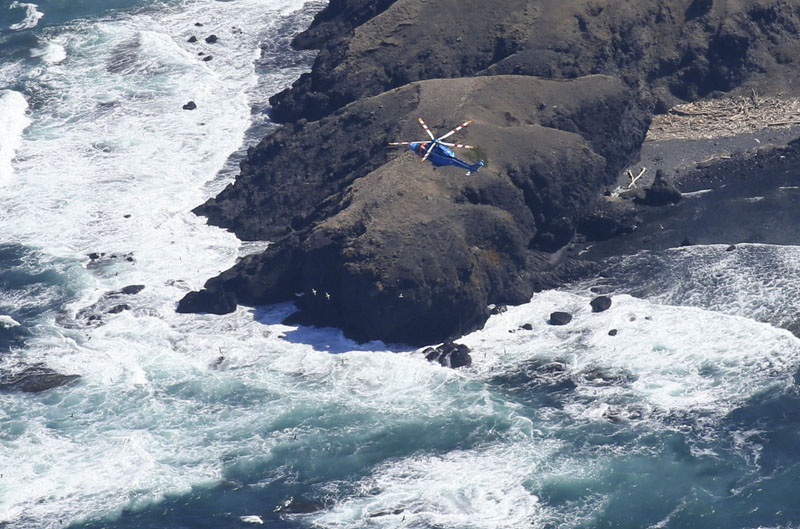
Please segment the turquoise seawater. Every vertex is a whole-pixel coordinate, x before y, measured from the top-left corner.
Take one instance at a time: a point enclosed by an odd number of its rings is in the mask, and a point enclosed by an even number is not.
[[[420,351],[397,344],[349,342],[339,331],[282,325],[293,305],[246,308],[225,316],[176,314],[175,303],[187,292],[265,243],[244,243],[195,217],[190,210],[231,182],[243,151],[271,128],[265,100],[309,68],[314,55],[293,52],[287,43],[322,6],[297,0],[66,1],[0,2],[0,379],[35,365],[81,377],[71,384],[38,393],[0,392],[0,528],[229,528],[254,526],[305,528],[788,528],[800,526],[800,341],[798,337],[800,247],[776,245],[698,246],[615,259],[613,277],[535,295],[529,303],[492,317],[485,328],[460,340],[472,349],[473,366],[455,371],[427,363]],[[610,292],[614,302],[606,313],[591,312],[592,288]],[[564,328],[547,325],[550,312],[572,312],[574,320]]]

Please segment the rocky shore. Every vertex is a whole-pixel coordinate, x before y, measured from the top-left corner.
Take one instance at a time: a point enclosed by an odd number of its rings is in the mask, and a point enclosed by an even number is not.
[[[763,169],[746,161],[767,155],[778,171],[799,158],[794,145],[772,154],[746,153],[710,165],[661,163],[662,172],[654,182],[655,166],[631,193],[614,192],[625,180],[625,170],[637,162],[654,112],[664,112],[680,102],[753,93],[778,96],[797,95],[798,70],[794,62],[800,51],[800,8],[787,1],[666,0],[658,2],[611,1],[600,6],[588,0],[560,3],[510,0],[490,3],[408,0],[332,0],[307,31],[295,37],[295,47],[320,49],[312,71],[271,99],[273,119],[285,125],[250,149],[236,181],[195,211],[244,240],[273,240],[265,252],[249,256],[180,301],[179,312],[228,312],[239,304],[252,305],[294,300],[299,308],[292,321],[341,327],[351,337],[421,344],[439,342],[480,327],[489,315],[488,305],[525,303],[534,290],[552,287],[598,269],[600,258],[648,244],[641,228],[678,209],[679,189],[732,174],[730,163],[745,172]],[[388,149],[387,141],[422,139],[418,116],[439,134],[468,118],[474,122],[460,133],[457,140],[477,146],[475,154],[488,164],[470,177],[454,167],[435,169],[407,151]]]

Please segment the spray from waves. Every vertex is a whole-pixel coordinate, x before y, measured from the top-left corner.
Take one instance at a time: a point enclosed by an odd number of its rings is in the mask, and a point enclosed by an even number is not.
[[[66,49],[63,45],[53,42],[48,42],[38,48],[31,49],[30,53],[32,57],[40,58],[43,63],[51,65],[59,63],[66,59],[67,55]]]
[[[610,310],[594,314],[585,294],[550,291],[535,295],[532,304],[514,308],[490,320],[485,329],[464,339],[468,345],[488,353],[476,368],[490,379],[501,373],[519,372],[520,368],[529,368],[530,376],[557,379],[568,378],[575,387],[572,400],[563,407],[576,419],[603,420],[631,417],[650,418],[662,422],[689,413],[699,417],[718,418],[740,405],[750,396],[773,386],[792,385],[794,373],[800,363],[800,341],[786,331],[748,319],[696,308],[662,305],[624,295],[616,295]],[[564,309],[573,314],[573,320],[565,328],[548,325],[549,313]],[[519,329],[529,322],[533,330]]]
[[[18,23],[14,24],[9,27],[12,30],[21,30],[30,29],[36,26],[38,22],[44,15],[44,13],[40,12],[37,5],[32,3],[22,3],[18,1],[14,1],[9,7],[9,9],[21,8],[25,9],[25,19]]]
[[[31,123],[30,119],[26,116],[27,102],[21,93],[10,90],[1,90],[0,95],[0,185],[8,181],[13,173],[12,162],[16,152],[22,144],[22,134],[26,127]]]
[[[609,277],[590,282],[593,286],[614,292],[625,293],[670,305],[687,305],[754,319],[787,329],[800,337],[800,248],[796,246],[785,246],[761,244],[740,244],[734,247],[726,245],[702,245],[658,251],[649,251],[610,259],[608,263]],[[783,192],[794,192],[788,189]]]

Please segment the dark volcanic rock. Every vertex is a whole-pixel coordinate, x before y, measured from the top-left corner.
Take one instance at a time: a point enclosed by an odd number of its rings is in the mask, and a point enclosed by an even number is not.
[[[629,159],[643,137],[647,123],[640,109],[630,105],[631,94],[618,80],[595,76],[568,81],[547,81],[518,75],[419,82],[357,103],[320,122],[300,122],[273,135],[251,150],[237,182],[197,210],[215,224],[232,229],[242,239],[279,240],[262,254],[244,258],[237,266],[205,284],[210,292],[233,292],[242,304],[261,304],[293,299],[295,291],[306,293],[296,301],[304,320],[341,327],[353,338],[430,344],[481,327],[487,316],[487,304],[527,302],[534,290],[555,284],[567,269],[557,269],[547,253],[564,245],[573,236],[576,219],[584,215],[597,193]],[[455,99],[472,109],[473,123],[465,130],[463,140],[478,146],[489,164],[469,179],[457,168],[434,169],[406,151],[388,150],[383,142],[420,134],[417,117],[424,114],[430,127],[444,130],[456,120],[443,110]],[[542,110],[530,103],[543,100],[553,104]],[[363,134],[365,129],[375,131],[378,137]]]
[[[204,39],[206,43],[213,44],[211,43],[215,43],[218,41],[218,37],[216,35],[212,34],[211,34]]]
[[[182,109],[187,110],[193,110],[197,108],[197,106],[195,102],[193,101],[189,101],[189,102],[183,105],[182,108]]]
[[[131,310],[131,305],[127,303],[120,303],[120,300],[128,298],[137,294],[145,288],[144,285],[129,285],[118,290],[109,291],[104,294],[94,303],[77,311],[73,320],[66,312],[56,317],[58,323],[64,327],[75,328],[84,326],[93,327],[101,325],[105,322],[105,316],[112,314],[118,314],[127,310]]]
[[[551,313],[549,321],[547,322],[551,325],[560,326],[568,324],[572,320],[572,315],[566,312],[558,311]]]
[[[27,367],[20,371],[12,374],[0,374],[0,391],[19,391],[32,393],[39,392],[65,385],[81,377],[77,375],[64,375],[43,366],[36,365]]]
[[[800,19],[800,6],[781,0],[722,2],[675,0],[652,2],[609,1],[599,5],[591,0],[552,3],[543,0],[492,2],[444,0],[432,4],[411,0],[382,1],[364,11],[366,0],[337,0],[306,34],[295,41],[302,47],[322,48],[312,70],[291,87],[270,99],[276,120],[319,119],[357,99],[423,79],[461,77],[475,75],[518,74],[557,78],[570,78],[599,73],[620,77],[662,112],[682,100],[693,100],[718,91],[729,91],[755,82],[773,92],[795,88],[799,73],[789,62],[800,54],[800,43],[796,37]]]
[[[571,241],[577,227],[590,241],[629,235],[641,220],[631,202],[597,201],[598,196],[638,154],[653,108],[663,112],[674,103],[724,91],[796,92],[800,73],[791,63],[800,51],[800,7],[781,0],[710,2],[683,0],[647,2],[576,0],[572,2],[516,1],[505,2],[390,0],[333,0],[294,45],[321,49],[311,72],[271,99],[273,120],[291,122],[249,149],[236,182],[195,210],[214,224],[234,231],[241,239],[276,241],[264,253],[247,257],[180,302],[179,311],[233,310],[233,300],[252,305],[296,299],[300,320],[339,327],[353,338],[422,343],[439,342],[483,325],[489,304],[525,302],[534,292],[586,272],[589,266],[555,252]],[[466,119],[474,120],[456,139],[479,147],[463,155],[488,162],[479,173],[466,178],[454,167],[435,170],[406,151],[387,149],[385,142],[420,138],[419,115],[439,134]],[[655,202],[676,198],[672,189],[660,184],[644,192]]]
[[[229,292],[220,293],[203,290],[201,291],[188,293],[179,303],[177,307],[177,312],[182,313],[199,313],[226,314],[235,311],[236,307],[236,298],[234,294]]]
[[[196,36],[192,35],[188,40],[187,42],[191,43],[195,43],[198,40]]]
[[[466,345],[460,344],[456,344],[452,342],[447,342],[435,348],[430,347],[424,350],[423,353],[428,361],[441,363],[441,366],[455,368],[471,366],[472,360],[469,354],[469,349]]]
[[[588,241],[597,241],[606,240],[621,235],[633,232],[642,221],[634,204],[629,200],[611,196],[604,196],[597,201],[588,215],[584,217],[578,222],[577,231],[586,236]]]
[[[607,296],[599,296],[591,300],[590,304],[593,312],[602,312],[606,310],[611,306],[612,302],[611,298]]]
[[[649,206],[661,206],[678,203],[682,198],[682,194],[678,189],[666,176],[661,170],[658,170],[651,186],[645,188],[643,196],[637,196],[633,201]]]

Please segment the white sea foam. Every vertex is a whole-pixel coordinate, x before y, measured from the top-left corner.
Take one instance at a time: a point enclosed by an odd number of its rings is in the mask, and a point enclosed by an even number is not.
[[[21,325],[10,316],[2,314],[0,314],[0,327],[10,328],[13,327],[17,327]]]
[[[576,416],[596,420],[606,420],[608,412],[632,405],[643,406],[656,417],[689,412],[704,415],[722,416],[756,393],[774,385],[791,385],[794,372],[800,364],[800,341],[788,332],[752,320],[689,307],[665,306],[624,295],[614,297],[612,307],[603,313],[593,313],[589,305],[590,296],[551,291],[536,295],[530,304],[514,308],[491,319],[484,330],[464,339],[471,348],[486,352],[486,356],[475,368],[489,377],[504,371],[512,372],[526,362],[561,362],[576,386],[574,404],[566,408]],[[573,321],[562,327],[548,325],[549,314],[557,309],[573,313]],[[533,331],[519,329],[523,323],[532,323]],[[612,328],[618,332],[613,336],[607,334]]]
[[[78,21],[48,34],[48,43],[33,53],[43,59],[41,67],[25,70],[3,66],[1,82],[20,81],[37,103],[32,125],[20,143],[21,131],[28,123],[25,99],[18,92],[4,91],[0,97],[0,140],[4,173],[16,150],[14,186],[4,186],[0,210],[0,229],[5,241],[39,249],[48,259],[76,263],[65,270],[71,289],[78,291],[66,317],[100,298],[106,291],[133,283],[147,287],[130,302],[133,307],[98,328],[74,329],[58,325],[54,313],[38,324],[25,350],[4,357],[4,361],[42,362],[62,372],[81,375],[80,384],[34,396],[0,394],[3,426],[0,450],[0,520],[16,528],[49,528],[81,518],[111,514],[126,506],[138,506],[222,478],[224,455],[233,449],[267,455],[276,442],[268,432],[275,415],[220,405],[217,399],[263,401],[272,388],[242,365],[261,364],[263,326],[245,309],[227,319],[175,315],[175,302],[187,291],[236,261],[239,243],[231,234],[208,226],[189,211],[232,178],[230,172],[218,178],[229,154],[238,149],[251,122],[250,101],[263,99],[290,83],[309,62],[258,80],[254,68],[263,38],[272,38],[281,17],[303,6],[302,0],[288,2],[191,0],[177,5],[92,21]],[[133,253],[135,261],[88,269],[86,253]],[[186,336],[197,324],[215,329],[202,340]],[[245,347],[225,336],[231,328],[243,328]],[[3,291],[5,304],[20,296],[43,289]],[[224,369],[211,370],[221,348],[225,353]],[[266,431],[265,440],[253,445],[253,432]],[[198,103],[195,112],[180,108],[190,99]],[[202,39],[212,32],[220,38],[213,46]],[[213,61],[203,62],[197,53],[213,54]],[[195,33],[201,42],[186,42]]]
[[[31,56],[40,58],[45,64],[58,64],[67,58],[67,52],[63,45],[53,42],[48,42],[39,48],[35,48],[31,50]]]
[[[616,272],[615,288],[670,305],[688,305],[762,321],[798,332],[800,328],[800,321],[797,316],[800,311],[800,247],[757,244],[738,244],[733,250],[727,245],[701,245],[656,252],[645,252],[612,260],[612,266]]]
[[[21,93],[10,90],[0,90],[0,186],[10,180],[13,170],[11,163],[22,143],[22,133],[30,123],[30,119],[26,116],[27,102]]]
[[[301,6],[302,2],[193,0],[158,12],[137,12],[117,20],[81,21],[50,40],[69,51],[69,61],[47,61],[22,79],[39,101],[15,163],[17,186],[6,186],[0,206],[0,230],[8,239],[74,265],[61,269],[76,293],[66,312],[73,314],[110,290],[141,283],[146,289],[129,300],[131,310],[107,317],[103,326],[69,329],[47,315],[14,361],[41,362],[60,372],[81,375],[79,383],[36,395],[0,394],[0,469],[0,519],[16,529],[57,527],[89,517],[107,516],[224,480],[237,481],[235,468],[274,465],[277,476],[291,480],[297,470],[276,460],[276,454],[297,453],[322,468],[370,456],[404,433],[396,456],[367,463],[353,493],[346,482],[319,485],[337,503],[308,518],[323,527],[397,526],[397,522],[456,527],[529,527],[533,524],[585,525],[606,499],[593,493],[554,508],[537,492],[551,480],[597,479],[608,469],[610,454],[576,454],[550,430],[561,420],[604,424],[611,413],[624,418],[628,405],[641,405],[652,427],[662,427],[667,414],[698,411],[715,417],[771,384],[784,383],[797,358],[797,339],[769,326],[696,308],[670,307],[618,295],[607,313],[591,314],[587,294],[539,293],[532,302],[491,319],[486,328],[463,339],[473,349],[474,368],[447,370],[409,351],[391,351],[379,342],[357,345],[332,329],[305,329],[279,324],[293,308],[288,304],[256,310],[243,307],[225,316],[174,314],[175,301],[250,250],[189,212],[231,179],[230,172],[217,177],[229,153],[237,149],[251,120],[250,105],[291,82],[299,71],[286,70],[259,82],[252,66],[260,43],[281,14]],[[578,388],[564,398],[564,408],[530,409],[496,392],[496,379],[533,360],[561,361]],[[89,270],[87,252],[132,252],[135,259]],[[445,439],[443,451],[424,442],[442,427],[464,432],[464,439]],[[545,324],[550,311],[567,309],[576,314],[572,324],[559,329]],[[602,385],[591,374],[597,368],[618,376],[619,383]],[[42,292],[32,289],[18,292],[18,302],[44,305],[46,300],[25,300]],[[248,508],[231,516],[232,524],[263,513]],[[189,98],[199,105],[193,112],[180,109]],[[220,40],[206,45],[203,37],[214,32]],[[214,55],[211,62],[200,61],[199,51]],[[518,330],[522,323],[533,323],[533,331]]]
[[[13,9],[20,8],[25,10],[25,19],[18,23],[11,25],[8,29],[15,30],[20,30],[29,29],[35,27],[43,16],[45,14],[38,10],[38,5],[31,3],[24,3],[17,1],[15,1],[10,4],[9,9]]]

